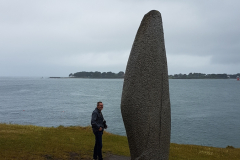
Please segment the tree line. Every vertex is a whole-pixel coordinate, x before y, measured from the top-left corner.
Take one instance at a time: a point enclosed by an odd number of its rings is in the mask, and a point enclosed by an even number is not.
[[[106,72],[98,72],[100,71],[90,72],[83,71],[81,72],[77,72],[73,74],[71,73],[70,72],[69,77],[82,78],[124,78],[124,72],[122,71],[118,72],[120,73]]]
[[[239,76],[240,78],[240,73],[234,74],[225,74],[227,73],[221,74],[212,74],[196,73],[189,73],[188,75],[186,74],[180,74],[182,73],[179,74],[169,75],[169,78],[172,79],[227,79],[232,78],[230,79],[235,79]]]
[[[240,78],[240,73],[234,74],[225,74],[227,73],[221,74],[212,74],[196,73],[192,73],[186,74],[178,73],[180,74],[168,75],[169,79],[227,79],[232,78],[230,79],[235,79],[239,76]],[[90,72],[83,71],[81,72],[71,73],[70,72],[69,77],[76,78],[124,78],[124,74],[125,75],[123,71],[117,72],[119,73],[114,73],[110,71],[108,72],[98,72],[100,71]]]

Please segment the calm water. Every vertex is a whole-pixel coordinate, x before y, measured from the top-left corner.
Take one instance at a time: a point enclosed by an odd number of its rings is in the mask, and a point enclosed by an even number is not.
[[[62,125],[66,126],[75,125],[86,126],[90,125],[91,114],[95,107],[97,101],[103,101],[104,105],[103,114],[109,126],[108,132],[121,135],[126,135],[121,115],[120,104],[123,79],[66,79],[34,78],[18,78],[0,77],[0,123],[5,123],[28,124],[42,126],[57,126]],[[192,144],[219,147],[225,147],[229,145],[240,148],[240,81],[232,80],[170,80],[170,92],[172,119],[171,142],[185,144]]]

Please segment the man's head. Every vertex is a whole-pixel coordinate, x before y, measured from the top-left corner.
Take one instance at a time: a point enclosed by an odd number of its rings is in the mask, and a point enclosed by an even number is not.
[[[103,104],[100,100],[98,103],[97,101],[97,107],[99,111],[100,109],[100,112],[103,108]]]

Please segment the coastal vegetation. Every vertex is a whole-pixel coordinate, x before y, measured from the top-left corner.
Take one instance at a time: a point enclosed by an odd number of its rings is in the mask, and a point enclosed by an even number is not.
[[[234,74],[225,74],[227,73],[221,74],[211,74],[197,73],[181,74],[181,73],[179,74],[169,75],[169,78],[172,79],[235,79],[240,76],[240,73]]]
[[[28,125],[6,124],[0,124],[0,159],[47,159],[91,159],[93,150],[94,142],[94,136],[90,127],[71,126],[67,127],[62,126],[56,127],[44,127]],[[171,143],[170,148],[170,160],[184,160],[188,159],[197,160],[204,160],[208,159],[217,160],[224,160],[228,159],[235,160],[240,160],[240,148],[235,148],[232,146],[228,146],[225,148],[217,148],[204,146],[190,145],[177,144]],[[103,155],[107,156],[111,154],[130,156],[130,154],[128,146],[127,137],[123,136],[116,135],[109,133],[105,132],[103,136]]]
[[[168,75],[169,79],[235,79],[238,77],[240,77],[240,73],[234,74],[225,74],[227,73],[221,74],[214,74],[196,73],[192,73],[186,74],[178,73],[180,74]],[[115,73],[108,71],[110,72],[100,72],[98,71],[92,72],[80,71],[82,72],[71,73],[70,72],[69,77],[74,78],[124,78],[124,73],[125,72],[121,71],[117,73]]]
[[[124,78],[124,72],[122,71],[118,72],[120,73],[106,72],[98,72],[100,71],[90,72],[83,71],[81,72],[77,72],[73,74],[71,73],[70,72],[69,77],[82,78]]]

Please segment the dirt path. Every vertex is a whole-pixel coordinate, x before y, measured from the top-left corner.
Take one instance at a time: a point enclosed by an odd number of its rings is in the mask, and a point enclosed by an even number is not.
[[[131,160],[131,158],[130,157],[122,156],[115,155],[111,155],[103,159],[106,160]]]

